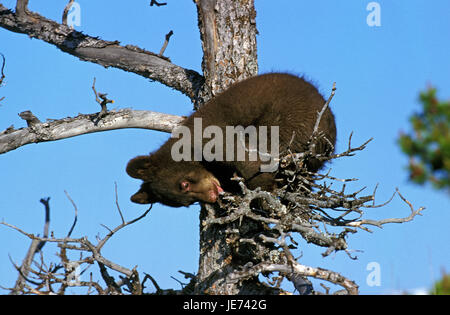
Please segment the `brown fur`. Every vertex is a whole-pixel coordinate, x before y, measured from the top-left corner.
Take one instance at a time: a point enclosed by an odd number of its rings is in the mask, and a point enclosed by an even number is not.
[[[193,131],[194,118],[202,117],[203,129],[210,125],[220,126],[225,136],[225,126],[270,126],[279,126],[279,134],[280,154],[289,147],[292,152],[305,152],[319,112],[323,107],[325,101],[315,87],[301,78],[288,74],[271,73],[250,78],[235,84],[206,104],[182,123]],[[251,189],[258,187],[269,191],[275,188],[274,173],[259,173],[261,161],[247,162],[238,161],[224,162],[212,161],[174,162],[171,157],[171,147],[177,139],[169,139],[160,149],[148,156],[141,156],[131,160],[127,166],[127,174],[144,181],[139,191],[131,197],[132,202],[143,203],[159,202],[171,206],[187,206],[197,201],[215,202],[223,188],[228,191],[233,190],[234,184],[230,180],[234,173],[244,178],[247,186]],[[320,122],[319,129],[329,141],[321,139],[316,148],[316,153],[324,153],[333,149],[329,143],[335,144],[336,132],[334,117],[330,109],[326,110]],[[312,160],[306,165],[310,171],[317,171],[322,165],[322,161]],[[203,145],[210,140],[204,138]],[[294,131],[295,137],[291,144]]]

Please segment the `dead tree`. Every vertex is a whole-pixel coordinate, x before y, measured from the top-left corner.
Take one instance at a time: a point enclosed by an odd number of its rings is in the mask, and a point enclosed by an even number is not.
[[[358,285],[335,271],[303,265],[293,256],[292,249],[297,247],[296,237],[300,236],[310,243],[324,248],[324,257],[335,251],[346,251],[351,259],[346,238],[360,230],[369,231],[369,226],[380,227],[385,224],[407,222],[424,209],[416,209],[397,191],[411,210],[410,216],[400,219],[370,220],[365,218],[365,209],[380,206],[374,204],[375,192],[361,197],[361,191],[347,192],[345,183],[354,179],[336,179],[328,173],[323,174],[309,173],[303,167],[304,161],[312,157],[327,160],[354,155],[355,151],[364,149],[367,143],[354,148],[349,140],[348,150],[339,154],[324,156],[315,155],[314,147],[321,134],[312,132],[309,151],[303,153],[285,152],[280,160],[277,176],[283,187],[271,194],[257,189],[251,192],[237,177],[243,191],[238,195],[224,195],[218,205],[203,205],[200,214],[200,252],[198,273],[194,274],[184,273],[191,281],[181,290],[162,290],[149,274],[142,278],[136,270],[120,266],[102,256],[101,248],[116,232],[144,217],[148,211],[136,219],[126,222],[117,202],[121,223],[95,244],[84,237],[74,238],[68,233],[67,237],[35,236],[5,222],[1,223],[29,237],[33,241],[29,253],[21,266],[17,266],[19,279],[11,293],[63,294],[69,286],[81,286],[99,294],[146,293],[144,282],[150,280],[156,288],[156,294],[285,294],[280,285],[283,279],[291,281],[301,294],[313,293],[308,278],[315,278],[342,286],[338,293],[358,294]],[[186,95],[196,109],[233,83],[258,74],[256,40],[256,27],[254,1],[214,0],[195,0],[203,52],[202,74],[175,64],[163,54],[173,32],[167,33],[161,53],[154,53],[132,45],[123,46],[117,41],[109,41],[79,32],[67,26],[67,12],[72,0],[64,10],[61,24],[28,9],[28,0],[17,0],[15,11],[0,5],[0,27],[44,41],[82,60],[121,69],[161,83]],[[26,144],[57,140],[89,133],[124,128],[142,128],[169,132],[182,121],[183,117],[160,113],[125,109],[108,112],[106,94],[96,92],[94,81],[93,90],[102,110],[98,113],[42,122],[28,110],[19,116],[27,121],[28,127],[19,129],[11,127],[0,133],[0,155]],[[81,282],[72,281],[73,266],[91,265],[95,262],[98,266],[106,287],[93,280]],[[45,243],[58,243],[60,263],[47,266],[42,259],[32,267],[33,257]],[[82,252],[79,260],[73,261],[68,258],[67,251]],[[107,270],[115,270],[123,275],[117,281]],[[166,4],[152,1],[157,7]],[[330,103],[334,89],[324,108]],[[335,183],[340,183],[342,187],[335,189]],[[330,232],[327,227],[333,227],[336,232]],[[268,280],[261,282],[260,274]]]

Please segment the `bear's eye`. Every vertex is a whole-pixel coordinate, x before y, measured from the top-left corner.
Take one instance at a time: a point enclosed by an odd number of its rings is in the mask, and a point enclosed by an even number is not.
[[[184,192],[189,191],[190,185],[191,184],[187,181],[182,181],[180,184],[180,189]]]

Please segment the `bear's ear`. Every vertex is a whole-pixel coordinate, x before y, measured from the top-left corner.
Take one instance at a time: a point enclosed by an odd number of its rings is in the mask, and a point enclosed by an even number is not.
[[[128,175],[134,178],[141,179],[145,179],[148,175],[149,170],[151,163],[150,165],[150,160],[149,156],[139,156],[129,161],[126,168],[126,173],[127,171]]]
[[[148,193],[144,191],[138,191],[138,192],[131,196],[130,200],[135,203],[142,204],[149,204],[154,202],[149,197]]]
[[[151,188],[149,184],[150,183],[143,183],[141,186],[140,190],[133,195],[131,196],[130,200],[135,203],[142,204],[148,204],[157,202],[156,198],[151,195]]]

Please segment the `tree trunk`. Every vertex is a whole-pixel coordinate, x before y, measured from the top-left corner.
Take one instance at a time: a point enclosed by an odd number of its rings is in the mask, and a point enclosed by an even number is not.
[[[235,82],[257,75],[256,16],[253,0],[236,1],[232,0],[196,0],[198,19],[204,55],[202,65],[203,74],[205,78],[205,84],[196,106],[200,106]],[[227,275],[240,268],[244,264],[250,261],[238,259],[236,263],[236,242],[228,231],[234,228],[240,228],[236,224],[224,225],[205,225],[205,219],[210,215],[216,215],[219,210],[211,205],[203,205],[200,214],[200,250],[199,267],[194,292],[198,294],[253,294],[274,293],[273,290],[263,285],[256,279],[241,282],[227,281]]]
[[[233,83],[244,79],[256,75],[258,71],[256,37],[257,32],[256,25],[256,12],[254,6],[254,0],[244,0],[240,1],[230,0],[194,0],[197,6],[199,30],[201,37],[203,53],[202,69],[205,82],[202,93],[200,93],[198,106],[206,102],[212,97],[224,90]]]

